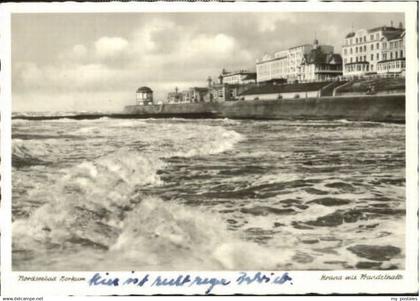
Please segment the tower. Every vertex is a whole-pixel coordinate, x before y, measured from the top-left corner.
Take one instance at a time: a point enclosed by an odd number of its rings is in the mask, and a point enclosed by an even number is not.
[[[315,37],[313,44],[313,49],[317,49],[319,46],[319,42]]]
[[[223,84],[223,76],[221,73],[218,78],[219,80],[219,84]]]

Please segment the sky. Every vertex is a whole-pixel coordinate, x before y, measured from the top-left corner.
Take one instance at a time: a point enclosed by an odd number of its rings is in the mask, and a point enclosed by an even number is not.
[[[404,14],[396,13],[198,13],[87,13],[13,14],[12,20],[12,111],[121,111],[124,106],[135,103],[135,90],[142,85],[153,88],[155,99],[166,100],[166,94],[177,87],[181,90],[196,86],[206,86],[208,76],[216,79],[222,69],[231,70],[245,69],[255,71],[255,60],[265,54],[302,44],[312,43],[315,37],[323,44],[333,45],[336,52],[341,53],[341,48],[345,35],[353,29],[370,28],[404,22]]]

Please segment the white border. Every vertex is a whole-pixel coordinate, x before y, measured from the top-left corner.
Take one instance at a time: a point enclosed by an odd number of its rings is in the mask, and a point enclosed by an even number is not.
[[[304,271],[290,272],[294,281],[294,286],[257,286],[239,287],[231,286],[227,289],[222,287],[215,288],[213,292],[217,294],[243,293],[248,294],[295,294],[314,293],[325,294],[332,293],[351,294],[358,293],[401,294],[418,292],[418,220],[417,216],[418,204],[418,135],[417,126],[418,114],[417,97],[418,93],[417,78],[418,69],[417,50],[417,2],[341,3],[337,2],[323,3],[291,3],[283,2],[261,3],[242,2],[230,3],[173,3],[154,2],[152,3],[46,3],[4,4],[0,5],[0,56],[2,63],[2,69],[0,73],[1,93],[0,105],[2,110],[1,141],[2,205],[1,214],[2,244],[1,255],[2,295],[6,296],[89,295],[132,294],[203,294],[203,288],[186,288],[134,289],[120,287],[111,289],[103,288],[90,288],[86,285],[77,284],[56,285],[46,282],[17,282],[17,275],[69,275],[90,277],[93,273],[79,272],[31,273],[11,272],[11,88],[10,13],[57,12],[65,13],[74,12],[121,12],[272,12],[402,12],[406,14],[406,56],[407,62],[406,111],[406,194],[407,199],[406,234],[406,271],[369,271],[364,273],[373,275],[380,274],[404,274],[404,281],[356,281],[324,282],[318,281],[322,272]],[[330,271],[327,275],[347,275],[360,273],[360,271],[346,271]],[[236,272],[221,272],[224,277],[238,276]],[[221,275],[216,272],[193,273],[194,274]],[[111,274],[121,276],[128,275],[127,271]],[[181,274],[178,272],[165,272],[167,276]],[[163,274],[157,272],[149,274]]]

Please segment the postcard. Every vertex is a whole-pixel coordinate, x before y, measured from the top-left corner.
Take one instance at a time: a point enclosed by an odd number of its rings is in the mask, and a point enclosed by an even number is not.
[[[152,2],[148,3],[71,3],[1,4],[1,17],[2,205],[1,284],[3,297],[17,297],[163,295],[270,295],[347,294],[418,295],[418,87],[416,2],[300,3],[277,2],[177,3]]]

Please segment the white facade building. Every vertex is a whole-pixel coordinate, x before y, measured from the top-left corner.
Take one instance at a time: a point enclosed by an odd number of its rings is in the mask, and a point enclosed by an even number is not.
[[[241,71],[226,73],[222,73],[222,80],[224,84],[244,84],[255,83],[256,81],[256,73],[243,70],[239,70]]]
[[[344,66],[343,71],[343,75],[347,77],[354,77],[365,76],[371,74],[378,74],[378,62],[383,60],[383,53],[385,45],[383,42],[383,38],[388,39],[392,37],[401,35],[404,30],[401,23],[399,28],[383,26],[367,30],[368,29],[361,29],[355,32],[351,32],[346,35],[342,51],[343,63]]]
[[[297,46],[289,49],[288,52],[288,64],[289,70],[287,79],[290,81],[296,80],[299,78],[300,72],[300,66],[302,62],[305,55],[309,53],[312,49],[312,45],[308,44],[304,44],[306,45]]]
[[[257,59],[256,64],[257,78],[257,82],[262,82],[280,79],[285,79],[289,82],[292,82],[301,78],[302,68],[302,62],[307,54],[309,54],[313,48],[313,45],[309,44],[305,44],[284,50],[278,51],[271,55],[264,55],[261,59]],[[319,45],[318,47],[327,53],[333,51],[333,46],[325,45]]]
[[[377,70],[378,74],[385,75],[405,75],[406,58],[405,57],[405,31],[400,34],[396,35],[387,35],[382,38],[382,60],[377,63]]]
[[[256,66],[257,78],[257,82],[261,82],[268,81],[274,79],[286,79],[289,73],[288,54],[288,50],[282,50],[284,51],[279,51],[271,55],[266,54],[263,58],[257,60]]]

